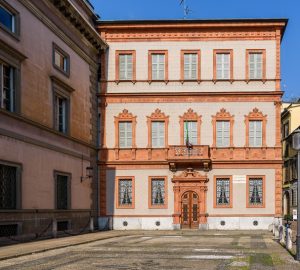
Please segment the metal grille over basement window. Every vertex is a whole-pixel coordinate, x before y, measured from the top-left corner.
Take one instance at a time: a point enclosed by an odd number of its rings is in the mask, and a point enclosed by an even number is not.
[[[152,179],[151,182],[151,199],[152,205],[163,205],[165,201],[165,183],[164,179]]]
[[[217,198],[216,196],[217,201],[217,205],[229,205],[230,203],[230,180],[227,178],[218,178],[216,181],[216,190]]]
[[[17,168],[15,167],[0,164],[0,209],[16,209],[17,201],[16,195],[17,185]]]

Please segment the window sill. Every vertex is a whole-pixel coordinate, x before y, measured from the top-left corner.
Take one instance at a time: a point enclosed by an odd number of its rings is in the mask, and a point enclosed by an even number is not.
[[[20,37],[19,33],[15,33],[13,32],[12,31],[2,24],[0,24],[0,28],[6,32],[6,33],[12,37],[17,41],[19,42],[20,41]]]
[[[149,209],[166,209],[169,207],[165,204],[163,205],[149,205]]]

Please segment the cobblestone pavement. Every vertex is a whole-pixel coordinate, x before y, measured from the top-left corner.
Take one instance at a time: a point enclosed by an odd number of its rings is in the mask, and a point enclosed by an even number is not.
[[[244,270],[249,269],[265,270],[274,269],[282,269],[287,270],[300,269],[300,263],[296,262],[279,244],[272,239],[272,234],[265,232],[245,231],[241,232],[237,231],[233,232],[211,231],[156,231],[120,232],[117,237],[110,238],[76,246],[72,246],[0,261],[0,270],[6,270],[31,269],[48,270],[53,269],[57,270],[68,269],[76,270],[77,269],[104,269],[149,270],[168,269],[172,270],[199,269],[230,269],[234,270],[240,269]]]

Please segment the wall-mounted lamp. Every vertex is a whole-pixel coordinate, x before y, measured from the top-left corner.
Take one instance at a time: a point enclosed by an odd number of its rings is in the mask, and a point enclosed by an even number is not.
[[[86,176],[83,176],[82,174],[81,178],[81,182],[86,179],[91,179],[93,176],[93,167],[89,167],[91,166],[87,167],[86,168]]]

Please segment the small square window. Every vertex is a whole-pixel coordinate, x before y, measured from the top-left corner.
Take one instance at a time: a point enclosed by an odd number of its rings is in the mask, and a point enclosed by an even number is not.
[[[70,59],[69,55],[60,48],[55,44],[53,44],[53,65],[55,68],[63,73],[68,76],[70,75]]]

